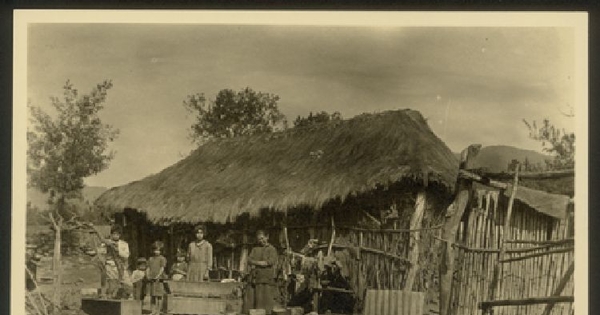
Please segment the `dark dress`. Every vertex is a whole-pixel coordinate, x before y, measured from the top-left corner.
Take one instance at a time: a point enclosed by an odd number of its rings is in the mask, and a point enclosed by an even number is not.
[[[177,281],[186,280],[186,276],[188,268],[188,264],[185,262],[179,262],[174,264],[171,268],[172,274],[172,278],[170,279]]]
[[[165,279],[166,270],[165,270],[167,262],[166,258],[161,255],[159,256],[153,256],[148,259],[147,264],[147,275],[148,283],[147,292],[149,295],[154,297],[159,296],[163,296],[165,293],[164,284],[163,280]],[[162,267],[162,274],[159,274]]]
[[[272,245],[268,244],[267,246],[260,246],[253,248],[248,258],[253,260],[262,261],[267,261],[270,265],[265,267],[261,266],[253,266],[250,276],[251,282],[248,286],[246,292],[245,309],[265,309],[267,314],[270,314],[275,303],[275,293],[276,293],[274,268],[277,262],[278,258],[277,250]]]

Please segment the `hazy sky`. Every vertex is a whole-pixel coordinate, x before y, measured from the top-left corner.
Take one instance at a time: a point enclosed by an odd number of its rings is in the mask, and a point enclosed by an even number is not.
[[[185,156],[193,147],[188,137],[188,129],[193,121],[181,103],[189,93],[204,92],[210,99],[222,88],[240,89],[248,86],[256,90],[277,94],[281,98],[279,107],[289,120],[312,111],[339,111],[345,119],[361,113],[407,108],[418,110],[425,116],[434,132],[456,153],[473,142],[488,145],[504,144],[540,151],[539,144],[528,139],[528,132],[521,119],[540,120],[546,117],[570,131],[574,130],[574,120],[561,114],[574,105],[574,35],[570,28],[455,28],[263,26],[116,24],[38,24],[30,26],[28,33],[28,98],[35,105],[48,108],[50,96],[61,96],[64,83],[68,78],[83,94],[105,78],[114,81],[102,118],[120,130],[120,136],[111,146],[117,153],[109,169],[85,181],[88,185],[109,187],[124,184],[160,171]]]

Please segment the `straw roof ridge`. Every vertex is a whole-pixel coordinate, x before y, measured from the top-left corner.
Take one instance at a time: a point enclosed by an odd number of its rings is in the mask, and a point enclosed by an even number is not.
[[[108,190],[96,200],[99,205],[120,209],[133,208],[145,212],[151,220],[207,221],[225,222],[244,213],[255,215],[263,208],[283,210],[300,205],[309,205],[318,209],[329,200],[363,192],[373,189],[378,185],[386,186],[406,178],[438,183],[452,190],[457,175],[458,161],[449,149],[431,130],[419,112],[407,109],[371,114],[362,114],[350,119],[300,128],[295,128],[275,133],[215,140],[202,145],[187,157],[158,173],[128,184]]]

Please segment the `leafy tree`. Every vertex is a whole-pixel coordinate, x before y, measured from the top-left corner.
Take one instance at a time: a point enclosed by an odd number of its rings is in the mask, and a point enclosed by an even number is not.
[[[27,225],[37,225],[43,223],[40,219],[40,212],[39,208],[34,205],[30,202],[27,202],[26,207],[26,217]]]
[[[533,139],[541,142],[544,151],[554,155],[554,160],[547,164],[548,169],[566,169],[574,167],[575,155],[575,134],[556,127],[550,123],[549,119],[544,119],[539,127],[535,120],[531,123],[523,119],[523,121],[529,130],[530,136]]]
[[[342,116],[339,112],[335,112],[330,114],[325,111],[321,111],[314,114],[311,111],[307,117],[303,117],[299,116],[295,119],[294,123],[294,127],[303,127],[310,126],[316,124],[327,123],[333,121],[338,121],[342,120]]]
[[[191,137],[193,141],[199,144],[213,138],[226,138],[272,132],[278,125],[286,126],[287,122],[284,115],[280,112],[278,107],[279,95],[255,91],[248,87],[237,92],[230,89],[224,89],[218,92],[215,99],[208,101],[203,93],[189,95],[183,103],[184,107],[195,116],[195,121],[191,128]]]
[[[31,124],[27,131],[28,149],[28,159],[27,163],[28,185],[49,194],[49,207],[47,220],[50,222],[55,234],[54,246],[53,269],[55,287],[53,303],[57,313],[60,308],[61,260],[61,231],[71,230],[81,226],[77,216],[76,205],[71,201],[81,199],[81,191],[84,186],[83,178],[96,174],[107,168],[115,153],[107,151],[108,144],[114,140],[118,133],[111,125],[103,124],[98,114],[104,107],[108,90],[113,86],[110,80],[97,85],[89,94],[81,95],[68,80],[63,88],[63,100],[56,97],[51,98],[51,104],[56,113],[52,116],[38,107],[30,105]]]

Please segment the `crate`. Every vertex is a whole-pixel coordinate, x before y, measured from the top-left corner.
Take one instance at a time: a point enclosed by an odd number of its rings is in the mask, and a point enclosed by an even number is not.
[[[231,283],[209,282],[168,281],[166,281],[169,294],[166,295],[164,303],[164,311],[168,314],[192,314],[196,315],[211,314],[241,313],[242,307],[241,291],[242,283],[236,282]]]
[[[164,300],[164,305],[163,303],[164,311],[168,314],[190,314],[197,315],[212,314],[241,313],[242,307],[242,299],[236,299],[212,298],[190,297],[184,297],[171,295],[167,295]]]
[[[109,299],[87,298],[81,298],[81,310],[89,315],[142,315],[142,306],[141,301],[133,300],[115,300]]]

